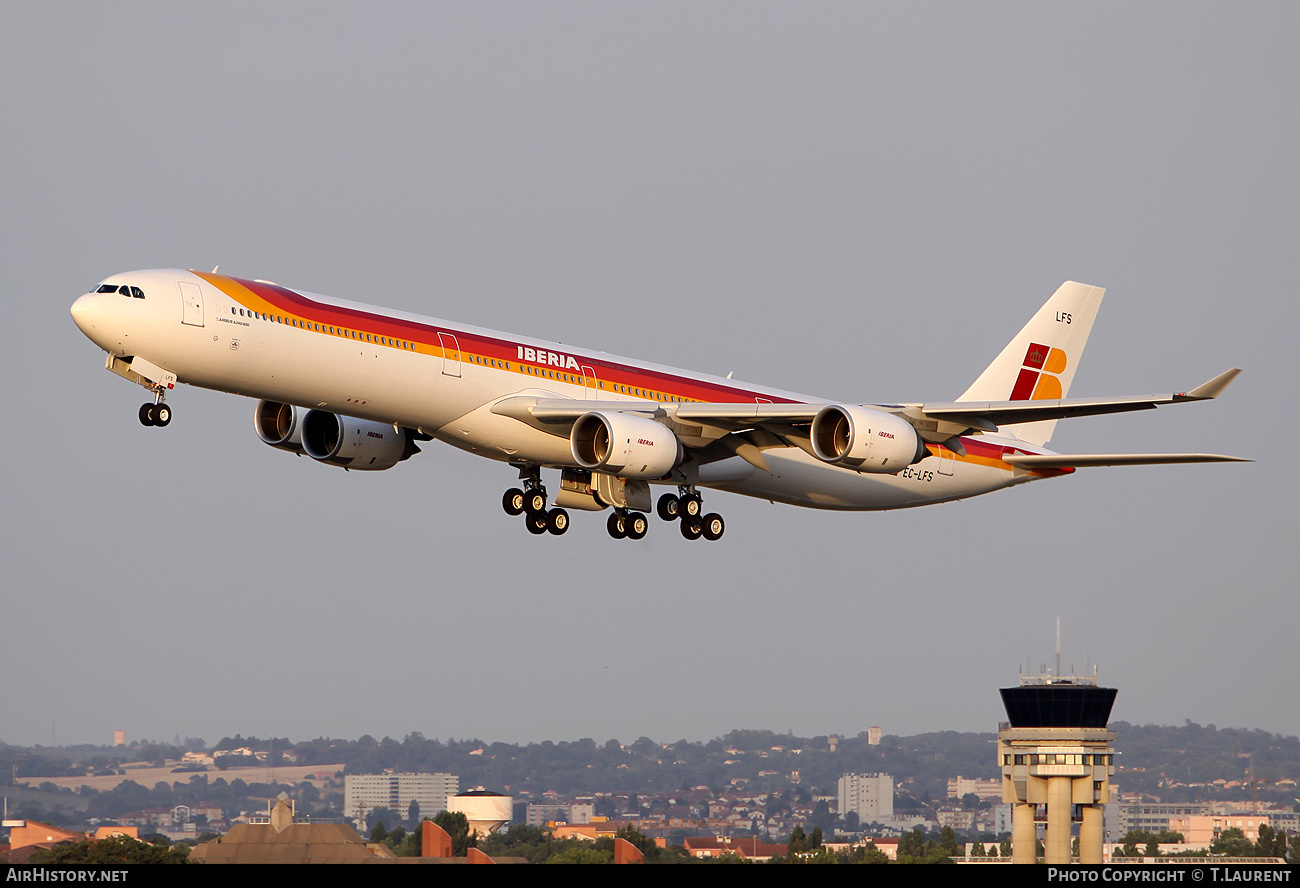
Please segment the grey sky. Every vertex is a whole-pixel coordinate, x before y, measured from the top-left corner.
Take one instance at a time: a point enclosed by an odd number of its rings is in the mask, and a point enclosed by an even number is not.
[[[4,465],[1,740],[12,743],[108,742],[115,727],[138,737],[427,735],[491,740],[709,738],[739,726],[809,734],[993,729],[1002,714],[995,689],[1052,657],[1054,617],[1063,616],[1067,666],[1093,660],[1120,691],[1114,717],[1142,723],[1195,721],[1300,734],[1296,689],[1296,480],[1279,446],[1294,442],[1297,12],[1293,4],[389,3],[14,4],[0,12],[5,310],[11,400]],[[1107,396],[1188,389],[1232,365],[1246,371],[1219,402],[1058,424],[1052,448],[1072,452],[1191,450],[1254,456],[1255,465],[1101,469],[955,504],[894,513],[828,514],[713,493],[705,500],[729,519],[724,541],[689,543],[657,520],[642,544],[609,540],[599,516],[577,515],[568,536],[533,538],[498,506],[513,471],[440,445],[386,473],[348,474],[264,447],[251,431],[252,401],[182,387],[169,429],[143,429],[134,414],[145,393],[112,375],[67,315],[74,297],[118,270],[220,265],[223,272],[830,397],[892,401],[954,398],[1066,278],[1109,288],[1072,393]]]

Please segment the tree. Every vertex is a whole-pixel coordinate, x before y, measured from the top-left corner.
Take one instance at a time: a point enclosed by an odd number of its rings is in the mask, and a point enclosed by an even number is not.
[[[609,864],[613,862],[613,856],[612,851],[606,851],[591,847],[572,847],[547,858],[544,862],[550,864]]]
[[[658,846],[653,839],[637,830],[630,823],[619,829],[615,834],[615,838],[620,838],[629,842],[641,852],[646,862],[653,862],[658,859],[662,850]]]
[[[43,849],[34,853],[30,863],[43,864],[188,864],[189,845],[179,845],[174,849],[136,840],[128,836],[116,835],[103,839],[61,844],[50,849]]]
[[[470,834],[467,817],[464,813],[443,811],[433,818],[433,822],[447,832],[453,842],[453,856],[460,857],[465,855],[469,847],[477,846],[477,837]]]
[[[787,844],[787,852],[791,857],[807,849],[807,837],[801,825],[796,825],[793,830]]]
[[[939,844],[939,850],[947,856],[962,856],[962,850],[957,841],[955,831],[951,826],[945,826],[941,829]]]
[[[421,831],[418,828],[406,835],[400,846],[393,847],[394,854],[399,857],[421,857],[423,852]]]
[[[828,804],[825,800],[819,800],[815,805],[812,813],[807,821],[807,825],[822,828],[823,834],[834,833],[837,817],[830,812]]]
[[[919,858],[924,855],[925,837],[924,833],[919,825],[910,832],[904,835],[900,840],[897,851],[899,857],[908,857]]]
[[[1255,851],[1254,843],[1250,842],[1240,828],[1232,827],[1223,831],[1212,843],[1210,847],[1210,854],[1232,857],[1245,857],[1252,856]]]
[[[834,864],[848,862],[847,856],[843,854],[834,852],[824,847],[820,847],[784,858],[775,858],[789,864]]]
[[[1160,856],[1159,844],[1176,844],[1184,841],[1182,834],[1165,829],[1158,833],[1143,829],[1132,829],[1120,841],[1121,847],[1115,856],[1133,857],[1144,856],[1153,857]],[[1141,856],[1137,851],[1139,843],[1145,846]]]
[[[856,851],[853,857],[853,861],[857,863],[872,864],[888,864],[890,861],[888,855],[884,852],[877,848],[874,842],[869,841]]]
[[[406,829],[403,826],[399,825],[389,832],[383,842],[394,852],[395,856],[402,856],[401,851],[408,837]]]
[[[807,846],[808,850],[820,849],[823,845],[823,832],[821,826],[815,826],[808,839]]]
[[[511,856],[508,850],[528,845],[546,844],[550,837],[549,832],[543,828],[521,823],[511,824],[507,830],[495,832],[486,837],[479,847],[490,856],[501,855]]]
[[[1279,857],[1285,859],[1287,850],[1287,838],[1285,832],[1274,830],[1268,823],[1260,824],[1258,839],[1255,845],[1256,856],[1267,857]]]

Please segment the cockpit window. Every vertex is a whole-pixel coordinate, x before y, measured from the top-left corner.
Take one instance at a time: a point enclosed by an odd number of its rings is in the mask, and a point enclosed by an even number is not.
[[[141,288],[135,286],[107,284],[101,284],[95,292],[100,293],[119,293],[124,296],[142,299],[146,298]]]

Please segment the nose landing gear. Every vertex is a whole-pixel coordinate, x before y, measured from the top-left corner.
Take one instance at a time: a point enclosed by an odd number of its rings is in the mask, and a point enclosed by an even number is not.
[[[153,386],[155,401],[141,405],[138,415],[142,425],[149,426],[165,427],[170,423],[172,416],[171,409],[164,403],[164,389],[160,386]]]

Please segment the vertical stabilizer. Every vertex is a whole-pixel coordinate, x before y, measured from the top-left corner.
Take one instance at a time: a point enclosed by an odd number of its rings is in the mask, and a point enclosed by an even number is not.
[[[1066,397],[1086,343],[1105,289],[1075,282],[1065,282],[958,400],[963,401],[1053,400]],[[1056,419],[1003,426],[1001,430],[1032,444],[1042,446],[1051,438]]]

